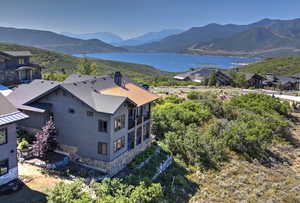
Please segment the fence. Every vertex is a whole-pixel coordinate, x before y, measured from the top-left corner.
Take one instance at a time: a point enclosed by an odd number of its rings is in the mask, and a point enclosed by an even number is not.
[[[166,160],[162,163],[160,165],[157,169],[157,170],[156,174],[152,177],[152,180],[154,180],[169,167],[173,162],[173,158],[172,156],[168,156],[167,160]]]

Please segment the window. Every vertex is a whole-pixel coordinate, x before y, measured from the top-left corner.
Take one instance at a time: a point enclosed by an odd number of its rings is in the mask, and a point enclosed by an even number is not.
[[[69,108],[68,111],[69,113],[74,114],[75,112],[76,111],[72,108]]]
[[[122,116],[117,116],[119,117],[115,118],[114,125],[115,132],[119,130],[124,128],[125,126],[125,115],[120,115]]]
[[[120,138],[115,141],[114,142],[114,152],[116,152],[123,148],[125,145],[125,137],[124,136]]]
[[[92,117],[93,117],[94,113],[91,111],[87,111],[87,116]]]
[[[20,58],[19,57],[18,62],[20,65],[25,64],[25,59],[24,58]]]
[[[7,144],[7,128],[4,128],[0,129],[0,145],[5,144]]]
[[[107,144],[105,143],[104,143],[99,142],[98,145],[98,153],[102,155],[107,155],[107,150],[108,152],[107,148]]]
[[[107,121],[101,120],[99,120],[98,123],[98,131],[101,132],[107,132],[108,124],[107,126]]]
[[[0,176],[7,174],[9,170],[9,164],[8,159],[6,160],[0,161]]]
[[[133,131],[129,133],[128,136],[128,150],[134,149],[134,143],[135,139],[134,141],[135,135],[135,131]]]

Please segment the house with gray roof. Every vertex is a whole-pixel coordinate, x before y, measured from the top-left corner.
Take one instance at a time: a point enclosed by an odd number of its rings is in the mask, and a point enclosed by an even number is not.
[[[26,83],[30,82],[35,79],[41,79],[41,67],[37,65],[30,62],[30,57],[33,55],[28,51],[0,51],[0,83],[6,85],[14,85],[22,83]]]
[[[92,76],[72,75],[62,83],[50,81],[36,80],[28,84],[21,85],[12,93],[7,98],[31,118],[19,124],[24,128],[31,129],[40,129],[51,116],[56,126],[58,133],[59,152],[69,155],[75,161],[98,169],[110,174],[115,174],[123,168],[140,152],[144,150],[151,145],[150,128],[151,103],[159,97],[137,85],[128,78],[118,72],[111,76],[103,76],[99,77]],[[23,92],[28,92],[28,95],[24,95]]]
[[[292,77],[277,76],[269,73],[264,76],[267,79],[263,81],[264,88],[265,87],[269,87],[278,88],[282,90],[295,90],[299,89],[299,81],[296,79]]]
[[[28,118],[28,116],[18,110],[0,93],[0,186],[10,182],[18,178],[18,173],[16,148],[17,144],[16,133],[16,122],[18,122]]]

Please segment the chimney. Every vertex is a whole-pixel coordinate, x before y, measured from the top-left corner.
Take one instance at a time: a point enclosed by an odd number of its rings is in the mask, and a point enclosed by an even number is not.
[[[121,86],[122,86],[122,74],[119,72],[115,72],[114,75],[114,81],[116,85]]]

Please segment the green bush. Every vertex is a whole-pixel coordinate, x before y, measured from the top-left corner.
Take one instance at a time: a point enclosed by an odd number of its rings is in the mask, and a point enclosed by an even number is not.
[[[21,139],[23,140],[19,143],[17,148],[20,150],[22,150],[28,147],[29,144],[25,139]]]

